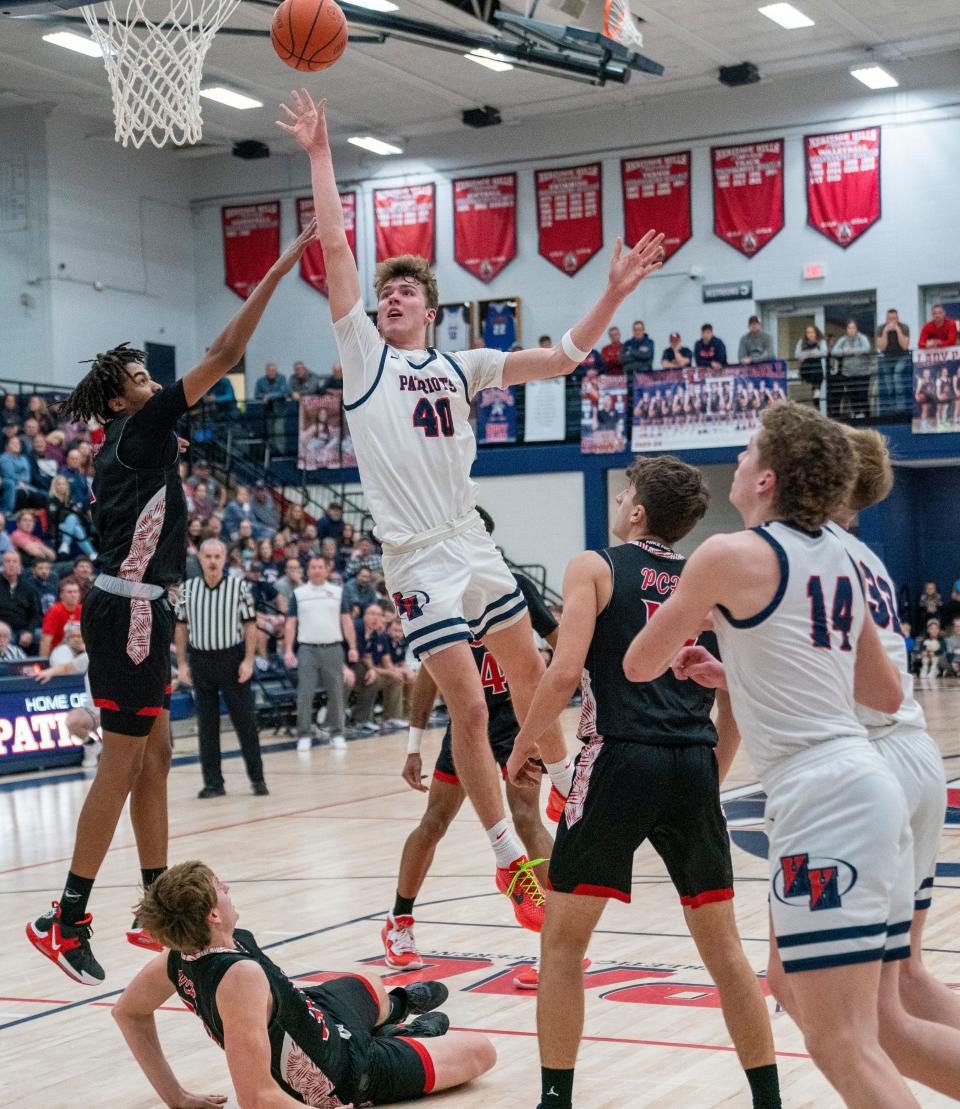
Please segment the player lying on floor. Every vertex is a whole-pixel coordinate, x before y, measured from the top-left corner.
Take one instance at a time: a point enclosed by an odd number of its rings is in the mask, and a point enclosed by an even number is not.
[[[208,1035],[224,1049],[240,1109],[271,1109],[302,1104],[329,1109],[404,1101],[465,1083],[493,1068],[497,1052],[488,1038],[472,1031],[447,1033],[449,1018],[435,1010],[449,995],[442,983],[424,982],[386,992],[378,977],[347,975],[300,988],[267,957],[250,932],[236,929],[238,913],[229,896],[229,888],[202,862],[190,861],[172,867],[150,886],[136,910],[139,921],[170,950],[147,964],[124,991],[113,1012],[132,1053],[163,1102],[174,1109],[206,1109],[225,1103],[223,1095],[193,1095],[182,1089],[161,1049],[153,1014],[175,993],[201,1020]],[[404,1024],[409,1014],[424,1014]]]

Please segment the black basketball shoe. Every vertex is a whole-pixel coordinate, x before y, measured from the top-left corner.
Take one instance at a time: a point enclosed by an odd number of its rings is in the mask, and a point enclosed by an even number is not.
[[[26,925],[25,929],[27,937],[36,949],[55,964],[72,979],[83,984],[97,985],[105,980],[105,973],[93,955],[89,941],[92,931],[92,917],[89,913],[73,924],[62,923],[60,904],[53,901],[52,910]]]

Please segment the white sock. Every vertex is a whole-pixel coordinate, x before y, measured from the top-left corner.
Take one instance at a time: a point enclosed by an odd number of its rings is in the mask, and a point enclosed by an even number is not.
[[[497,865],[501,867],[508,867],[518,858],[524,854],[524,849],[505,818],[486,831],[495,854]]]
[[[569,795],[575,771],[574,760],[570,756],[566,759],[555,763],[543,762],[552,783],[564,797]]]

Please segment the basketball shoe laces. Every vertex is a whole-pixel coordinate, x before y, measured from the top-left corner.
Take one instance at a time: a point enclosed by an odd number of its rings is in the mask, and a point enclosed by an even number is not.
[[[399,925],[394,917],[393,927],[388,932],[388,940],[394,952],[399,953],[417,952],[412,927]]]
[[[54,900],[51,904],[52,908],[45,916],[50,919],[51,927],[57,924],[60,935],[60,950],[66,952],[81,946],[83,940],[89,941],[93,933],[92,922],[92,915],[88,913],[70,925],[62,920],[60,902]],[[66,936],[63,932],[64,926],[73,929],[78,933],[74,936]]]
[[[539,907],[543,905],[545,900],[541,887],[533,868],[549,860],[544,858],[532,860],[525,860],[518,865],[510,882],[504,892],[505,896],[511,897],[516,886],[521,893]]]

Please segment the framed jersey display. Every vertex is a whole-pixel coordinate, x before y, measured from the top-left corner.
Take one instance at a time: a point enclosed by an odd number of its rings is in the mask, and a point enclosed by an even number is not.
[[[521,342],[521,311],[519,298],[499,298],[494,300],[477,301],[477,330],[484,346],[489,348],[508,351]]]
[[[474,333],[472,315],[472,304],[468,302],[456,302],[439,305],[434,323],[432,344],[438,351],[450,353],[471,348]]]

